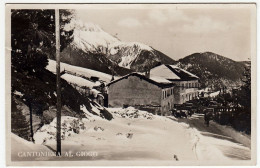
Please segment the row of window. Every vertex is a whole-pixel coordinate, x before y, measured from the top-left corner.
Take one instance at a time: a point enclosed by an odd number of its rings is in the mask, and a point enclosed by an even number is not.
[[[163,90],[162,95],[163,100],[164,99],[172,95],[173,95],[174,91],[173,88],[170,88],[166,90]]]
[[[184,83],[181,85],[183,89],[184,87],[187,88],[198,88],[199,87],[199,83],[197,82],[195,83],[185,83],[184,85]]]
[[[191,100],[199,96],[199,93],[197,92],[193,93],[189,93],[185,95],[182,95],[182,99],[184,103],[185,99],[187,101]]]

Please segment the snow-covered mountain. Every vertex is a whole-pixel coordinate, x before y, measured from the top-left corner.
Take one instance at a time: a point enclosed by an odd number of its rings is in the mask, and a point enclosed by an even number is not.
[[[117,75],[124,75],[132,71],[137,71],[142,72],[155,66],[160,63],[165,64],[175,64],[199,76],[203,87],[210,86],[216,88],[233,85],[239,85],[243,70],[243,64],[209,52],[203,53],[195,53],[182,59],[175,61],[152,47],[139,42],[124,42],[106,32],[99,26],[93,23],[84,23],[81,21],[75,21],[70,25],[74,30],[74,39],[70,47],[64,50],[62,61],[66,63],[87,68],[92,69],[110,74],[113,72]]]
[[[74,29],[74,39],[70,46],[66,49],[62,61],[73,65],[80,66],[87,68],[93,68],[96,70],[108,73],[112,73],[112,70],[121,75],[118,71],[122,72],[122,67],[127,74],[130,71],[124,69],[130,69],[134,71],[143,71],[159,63],[175,63],[172,59],[160,52],[147,45],[143,44],[139,42],[124,42],[106,32],[99,26],[93,23],[84,23],[79,20],[74,20],[69,25],[70,29]],[[98,67],[94,66],[102,66],[103,68]],[[80,62],[74,60],[80,60]]]
[[[175,62],[174,60],[162,53],[149,46],[142,43],[136,42],[118,42],[111,44],[109,47],[109,53],[108,58],[113,61],[117,63],[119,66],[134,70],[134,71],[138,71],[142,72],[147,70],[150,69],[158,64],[162,63],[165,64],[174,64]]]
[[[73,46],[85,52],[93,52],[91,53],[100,52],[104,54],[105,54],[106,50],[110,44],[117,42],[119,42],[119,40],[115,37],[111,35],[106,32],[99,26],[93,23],[83,23],[83,22],[79,20],[75,21],[74,19],[70,25],[74,30],[74,39],[72,43]]]
[[[131,64],[137,59],[138,55],[140,55],[142,51],[150,51],[154,50],[150,47],[144,44],[137,42],[124,42],[118,41],[120,42],[111,43],[113,44],[109,45],[109,58],[118,63],[118,65],[126,68],[130,69]]]

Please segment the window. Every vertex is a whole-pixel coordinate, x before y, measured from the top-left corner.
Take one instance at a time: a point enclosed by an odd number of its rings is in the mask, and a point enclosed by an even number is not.
[[[162,99],[164,99],[164,89],[162,92]]]

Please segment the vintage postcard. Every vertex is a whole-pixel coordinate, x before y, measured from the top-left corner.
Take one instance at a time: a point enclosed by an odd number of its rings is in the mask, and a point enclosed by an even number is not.
[[[208,165],[212,166],[227,165],[256,165],[256,3],[208,4],[151,4],[125,4],[6,4],[6,110],[6,157],[7,165],[20,166],[80,166],[101,165],[105,166],[132,165],[161,166],[172,165]]]

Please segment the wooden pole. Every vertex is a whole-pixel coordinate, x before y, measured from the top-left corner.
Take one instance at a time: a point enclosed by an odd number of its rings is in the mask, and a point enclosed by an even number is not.
[[[55,9],[55,24],[56,42],[56,75],[57,95],[57,112],[56,116],[57,122],[56,129],[57,127],[57,132],[56,136],[57,142],[56,156],[61,156],[61,92],[60,75],[60,34],[59,9]]]

